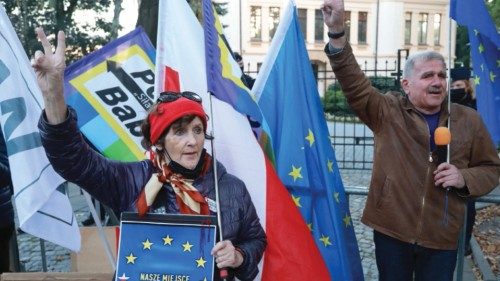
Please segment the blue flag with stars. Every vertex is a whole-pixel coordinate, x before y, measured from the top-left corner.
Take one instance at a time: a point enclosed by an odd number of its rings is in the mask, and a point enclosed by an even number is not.
[[[475,86],[477,105],[477,109],[483,120],[496,146],[500,145],[500,37],[485,4],[484,0],[452,0],[450,6],[450,15],[459,25],[467,26],[470,43],[471,55],[473,67],[473,78]]]
[[[296,205],[300,210],[329,269],[331,280],[363,280],[363,275],[358,247],[342,182],[331,143],[314,76],[301,31],[294,2],[291,0],[284,12],[269,51],[252,90],[270,127],[272,143],[275,152],[276,168],[280,178],[286,186]]]
[[[129,221],[125,219],[121,221],[120,232],[120,238],[115,281],[138,280],[161,280],[165,281],[188,280],[202,281],[213,280],[214,268],[214,261],[211,251],[215,244],[215,226],[211,224],[193,224],[177,219],[178,223],[155,221]]]

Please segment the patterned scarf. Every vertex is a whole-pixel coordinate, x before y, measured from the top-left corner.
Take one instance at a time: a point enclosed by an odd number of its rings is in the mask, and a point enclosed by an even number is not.
[[[159,155],[150,152],[150,157],[154,159],[155,166],[162,166],[161,173],[154,173],[141,192],[136,201],[136,206],[140,217],[143,216],[148,212],[163,184],[168,183],[172,186],[176,196],[176,200],[181,214],[209,215],[210,213],[208,204],[205,199],[197,189],[192,185],[191,180],[187,180],[180,173],[174,173],[166,163],[160,159]],[[204,176],[210,167],[211,157],[207,154],[205,154],[204,158],[199,160],[203,162],[203,167],[199,176]]]

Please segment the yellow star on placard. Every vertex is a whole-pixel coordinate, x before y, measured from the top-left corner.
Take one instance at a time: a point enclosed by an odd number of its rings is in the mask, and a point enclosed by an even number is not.
[[[320,239],[319,239],[322,243],[323,241],[324,246],[326,247],[330,245],[331,245],[333,244],[329,241],[329,237],[327,236],[325,236],[322,234]]]
[[[339,200],[339,192],[334,192],[334,198],[337,203],[341,202]]]
[[[479,53],[483,53],[484,51],[484,47],[482,43],[478,46]]]
[[[474,84],[477,85],[481,84],[480,83],[480,77],[479,76],[475,76],[473,80],[474,80]]]
[[[312,146],[315,140],[313,132],[309,129],[309,131],[308,135],[304,138],[309,141],[310,147]]]
[[[296,206],[300,208],[302,207],[300,203],[300,201],[301,197],[295,197],[292,193],[292,198]]]
[[[490,75],[490,80],[491,82],[495,82],[496,74],[495,76],[494,72],[490,71],[489,77]]]
[[[146,241],[142,242],[144,251],[146,249],[151,250],[151,246],[155,243],[151,243],[149,240],[148,238]]]
[[[204,260],[203,257],[201,257],[197,260],[195,260],[197,264],[197,267],[203,267],[204,269],[204,266],[207,261]]]
[[[171,238],[168,234],[167,236],[162,238],[164,242],[164,245],[172,245],[173,238]]]
[[[296,168],[296,167],[292,165],[292,171],[288,174],[293,177],[294,182],[295,182],[297,178],[303,178],[301,174],[299,173],[301,173],[301,169],[303,168],[300,167]]]
[[[313,231],[312,224],[313,223],[308,223],[307,225],[310,231],[312,232]]]
[[[327,164],[328,170],[329,172],[333,172],[333,163],[332,161],[328,159]]]
[[[192,245],[187,241],[185,244],[182,244],[183,248],[184,253],[185,252],[187,251],[191,252],[191,248],[194,246]]]
[[[129,263],[135,264],[135,259],[138,259],[136,258],[138,257],[134,256],[133,255],[131,252],[129,256],[126,256],[127,262],[127,264],[131,264]]]
[[[347,215],[343,218],[344,224],[345,222],[346,227],[350,225],[351,225],[351,217],[346,214]]]

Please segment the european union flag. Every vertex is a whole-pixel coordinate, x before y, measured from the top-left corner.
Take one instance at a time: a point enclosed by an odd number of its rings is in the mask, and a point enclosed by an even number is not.
[[[214,259],[210,253],[215,243],[215,226],[210,224],[195,224],[183,222],[179,219],[175,219],[180,222],[172,222],[151,221],[129,220],[125,218],[122,221],[120,229],[121,233],[115,281],[136,280],[154,280],[171,281],[192,280],[201,281],[212,280],[214,271]],[[174,215],[164,215],[165,218],[170,218]],[[190,216],[176,216],[180,218]]]
[[[284,13],[268,54],[252,90],[259,97],[258,102],[271,130],[271,137],[276,159],[276,166],[279,176],[288,189],[296,205],[301,212],[329,269],[331,280],[363,280],[363,276],[358,247],[342,182],[331,143],[315,80],[299,24],[295,5],[291,1]]]
[[[452,0],[450,6],[450,16],[461,25],[467,26],[469,36],[473,69],[473,78],[475,86],[478,111],[482,118],[492,138],[495,145],[500,145],[500,37],[483,0]]]

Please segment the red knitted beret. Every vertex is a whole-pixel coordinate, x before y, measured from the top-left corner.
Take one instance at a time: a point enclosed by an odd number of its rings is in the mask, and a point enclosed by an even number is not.
[[[178,119],[186,115],[194,115],[200,117],[201,121],[202,120],[204,127],[205,132],[207,128],[207,119],[206,114],[201,104],[195,101],[182,97],[181,97],[176,100],[171,102],[163,102],[158,105],[157,112],[150,113],[148,117],[151,128],[150,129],[150,139],[152,144],[155,144],[166,128],[167,129],[174,122]]]

